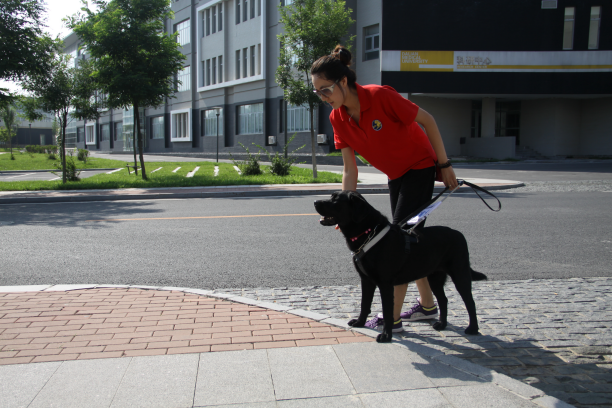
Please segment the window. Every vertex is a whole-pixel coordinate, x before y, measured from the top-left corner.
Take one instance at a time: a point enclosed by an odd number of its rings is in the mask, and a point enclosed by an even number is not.
[[[252,20],[255,16],[255,0],[251,0],[250,3],[250,17]]]
[[[255,50],[255,46],[251,46],[250,48],[251,56],[250,72],[250,76],[254,76],[255,74],[255,69],[256,65],[255,63],[256,57]]]
[[[520,133],[520,109],[521,105],[520,102],[498,102],[496,104],[496,119],[495,136],[514,136],[518,145]]]
[[[218,4],[218,31],[222,31],[223,25],[223,16],[222,18],[223,12],[223,2],[222,2]]]
[[[84,135],[84,128],[82,127],[77,127],[76,130],[76,142],[78,143],[82,142],[84,138],[83,133]]]
[[[573,48],[574,23],[575,8],[573,7],[566,7],[565,10],[564,22],[563,43],[563,50],[572,50]]]
[[[211,84],[211,61],[209,58],[206,62],[206,86],[212,85]]]
[[[262,55],[261,50],[261,44],[258,44],[257,49],[257,57],[258,55],[257,64],[257,74],[260,75],[261,75],[261,59]]]
[[[190,43],[190,20],[188,19],[182,22],[178,23],[175,27],[175,31],[179,33],[177,38],[178,44],[182,46]]]
[[[364,28],[364,61],[372,60],[379,58],[379,48],[380,44],[379,31],[379,25],[378,24],[371,26]]]
[[[213,6],[212,9],[212,33],[215,33],[216,31],[216,6]]]
[[[183,110],[171,111],[171,141],[176,142],[191,141],[190,123],[191,123],[190,119],[191,109],[181,109]]]
[[[217,120],[216,111],[213,109],[203,111],[202,115],[203,127],[203,136],[217,136]],[[219,136],[223,135],[223,109],[221,109],[220,112],[218,124],[219,126]]]
[[[249,48],[244,48],[242,58],[243,56],[243,60],[242,67],[243,65],[242,76],[244,78],[246,78],[248,73],[247,69],[248,61],[247,55],[248,49]]]
[[[121,138],[123,133],[123,123],[121,122],[115,122],[114,125],[114,141],[116,141],[119,139],[117,138]]]
[[[109,141],[110,141],[110,125],[108,124],[103,124],[101,125],[100,126],[100,142]]]
[[[236,54],[236,66],[235,75],[235,79],[240,79],[240,55],[241,51],[237,49]]]
[[[261,0],[257,0],[258,6],[258,16],[261,16],[262,1]]]
[[[248,0],[243,0],[243,22],[248,20]]]
[[[238,107],[238,118],[239,124],[238,126],[239,134],[257,134],[263,133],[263,103],[257,103],[259,104],[243,105]]]
[[[219,78],[219,83],[222,83],[223,81],[223,56],[219,56],[218,58],[219,66],[218,72]]]
[[[217,62],[216,58],[213,58],[212,61],[212,83],[213,85],[216,84],[217,79],[217,75],[216,71],[217,67]]]
[[[236,0],[236,24],[240,24],[241,20],[240,7],[240,0]]]
[[[293,2],[293,0],[285,0],[285,6],[291,5]]]
[[[206,22],[205,26],[206,36],[210,35],[211,22],[210,9],[206,9],[205,14],[206,12]]]
[[[77,132],[76,125],[74,120],[72,120],[68,122],[66,129],[66,139],[65,143],[67,148],[72,148],[76,147],[77,137]]]
[[[86,124],[85,129],[86,145],[91,145],[96,144],[96,132],[95,123],[90,123],[92,124]]]
[[[179,71],[177,75],[177,79],[178,83],[177,92],[181,92],[190,90],[190,66],[187,66],[182,69],[184,70]]]
[[[590,23],[589,32],[588,49],[599,49],[599,36],[601,16],[601,6],[593,6],[591,8]]]
[[[300,106],[288,105],[287,112],[287,131],[291,132],[310,131],[310,117],[308,109],[304,106]],[[314,114],[316,118],[316,110]]]
[[[164,122],[164,117],[162,116],[158,116],[160,117],[155,117],[151,118],[151,138],[154,139],[164,139],[165,135]]]

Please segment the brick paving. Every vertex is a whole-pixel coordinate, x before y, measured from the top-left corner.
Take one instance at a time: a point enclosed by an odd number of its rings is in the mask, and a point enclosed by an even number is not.
[[[219,299],[176,291],[150,290],[127,288],[100,288],[84,290],[0,293],[0,365],[72,360],[207,352],[285,347],[295,347],[373,341],[370,337],[295,315]]]
[[[475,282],[473,288],[480,324],[481,336],[466,336],[463,332],[468,323],[468,316],[462,301],[450,283],[445,287],[449,300],[449,326],[446,331],[436,332],[428,321],[409,323],[400,337],[430,347],[492,369],[540,389],[546,393],[578,407],[612,407],[612,278],[575,278],[561,279]],[[218,291],[266,302],[271,302],[324,314],[346,321],[359,313],[361,291],[359,286],[350,286],[288,288],[220,289]],[[415,285],[410,285],[406,300],[408,308],[418,295]],[[380,299],[377,295],[372,308],[373,314],[381,311]]]

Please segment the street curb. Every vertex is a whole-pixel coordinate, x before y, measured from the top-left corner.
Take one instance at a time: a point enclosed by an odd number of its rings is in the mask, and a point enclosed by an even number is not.
[[[552,396],[546,395],[543,391],[488,368],[476,364],[451,355],[447,355],[440,351],[420,344],[412,343],[406,340],[399,340],[394,336],[392,344],[396,346],[405,348],[425,358],[430,359],[492,383],[524,399],[546,408],[569,408],[574,407]],[[375,338],[379,333],[375,330],[363,328],[352,328],[342,321],[325,315],[301,309],[293,308],[234,295],[206,290],[189,288],[131,285],[73,284],[71,285],[35,285],[13,286],[0,286],[0,293],[5,292],[13,293],[39,291],[65,291],[104,288],[128,288],[150,290],[180,291],[186,293],[212,297],[284,312],[298,316],[305,317],[345,329],[350,330]]]
[[[147,189],[147,193],[129,194],[129,189],[121,190],[61,190],[27,191],[14,192],[11,196],[3,197],[0,191],[0,204],[46,203],[57,202],[119,201],[188,198],[226,198],[249,197],[289,196],[312,195],[326,195],[341,189],[341,184],[321,184],[322,188],[312,189],[275,189],[275,185],[223,186],[216,187],[175,187]],[[364,184],[359,186],[357,191],[362,194],[387,194],[389,190],[387,184]],[[510,184],[484,186],[487,190],[496,191],[516,188],[526,186],[521,182]],[[228,191],[226,190],[240,187],[247,188],[266,188],[261,190],[241,191]],[[463,186],[454,194],[469,193],[473,192],[468,186]],[[434,193],[442,192],[444,188],[437,185],[434,189]],[[206,189],[207,188],[211,191],[187,191],[191,189]],[[278,185],[279,187],[288,186],[294,187],[297,185]],[[90,195],[82,195],[88,192],[95,192]],[[55,196],[43,196],[48,194],[58,194]],[[154,190],[164,190],[159,192]]]

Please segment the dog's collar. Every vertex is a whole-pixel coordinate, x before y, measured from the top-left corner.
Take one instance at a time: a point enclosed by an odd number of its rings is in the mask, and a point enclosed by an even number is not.
[[[379,242],[386,234],[390,229],[390,224],[388,224],[384,229],[377,234],[376,233],[373,237],[369,237],[368,239],[361,248],[354,252],[356,254],[360,252],[364,254]],[[373,231],[376,232],[376,226]]]

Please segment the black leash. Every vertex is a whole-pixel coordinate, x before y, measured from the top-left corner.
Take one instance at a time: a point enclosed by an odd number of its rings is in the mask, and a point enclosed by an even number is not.
[[[466,185],[470,187],[489,209],[495,212],[501,211],[501,203],[499,199],[493,194],[489,191],[479,186],[461,179],[457,179],[459,186]],[[414,217],[418,215],[439,199],[439,198],[450,189],[447,186],[445,189],[432,199],[420,207],[405,218],[398,224],[403,228],[407,227],[407,222]],[[493,209],[484,199],[478,192],[478,190],[496,199],[498,203],[498,209]]]

